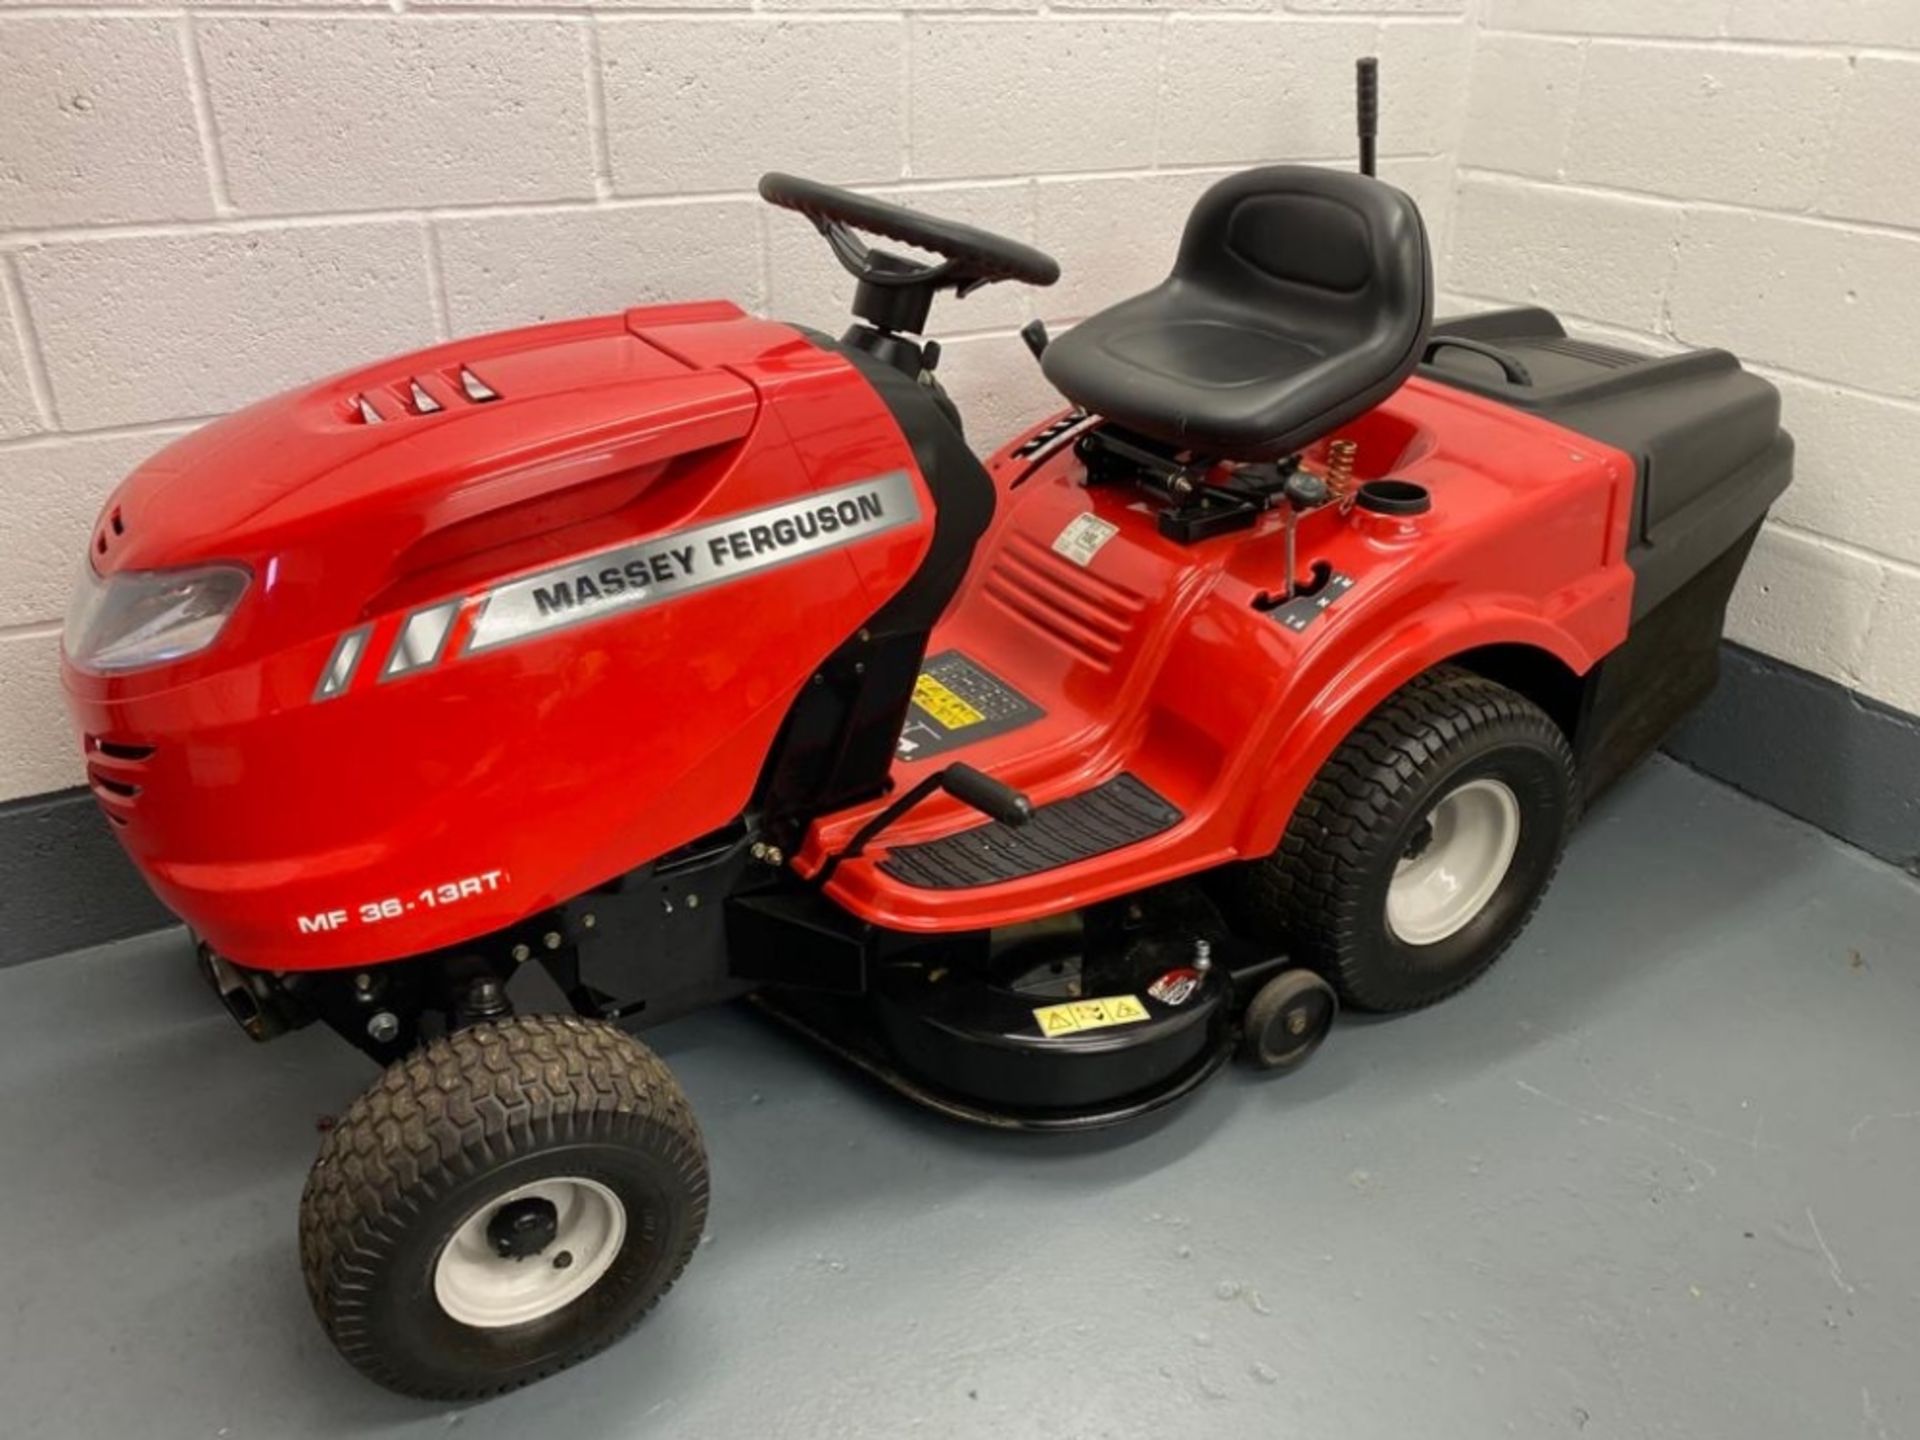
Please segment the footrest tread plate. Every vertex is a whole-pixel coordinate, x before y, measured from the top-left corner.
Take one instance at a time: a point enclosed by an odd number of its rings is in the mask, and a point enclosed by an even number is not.
[[[1167,829],[1183,818],[1181,811],[1132,774],[1122,773],[1094,788],[1038,808],[1024,826],[993,822],[935,840],[892,849],[878,867],[888,876],[917,888],[948,889],[982,887],[1064,866],[1144,840]]]

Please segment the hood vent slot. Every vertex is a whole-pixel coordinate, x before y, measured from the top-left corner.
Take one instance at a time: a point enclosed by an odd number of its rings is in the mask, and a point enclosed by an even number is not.
[[[111,541],[124,535],[126,528],[121,509],[115,506],[95,536],[95,552],[100,555],[105,555],[109,548]]]
[[[445,412],[455,399],[478,405],[501,400],[501,394],[464,363],[453,367],[394,379],[370,390],[356,393],[349,397],[347,419],[353,423],[375,426],[396,417],[437,415]]]
[[[95,738],[93,743],[96,750],[101,754],[112,759],[130,763],[136,763],[150,759],[155,752],[155,746],[129,743],[109,740],[102,738]]]
[[[476,403],[485,403],[500,399],[499,394],[464,365],[459,368],[458,375],[461,386],[468,399]]]
[[[145,763],[157,753],[153,745],[89,734],[83,742],[87,753],[86,778],[100,809],[111,823],[121,826],[128,824],[147,775]]]

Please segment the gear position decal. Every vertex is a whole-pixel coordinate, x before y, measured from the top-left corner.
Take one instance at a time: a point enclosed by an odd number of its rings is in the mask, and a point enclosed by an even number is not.
[[[1310,594],[1304,594],[1275,606],[1268,612],[1287,629],[1296,632],[1303,631],[1317,619],[1339,598],[1352,588],[1354,581],[1351,576],[1340,572],[1332,572],[1321,587]]]

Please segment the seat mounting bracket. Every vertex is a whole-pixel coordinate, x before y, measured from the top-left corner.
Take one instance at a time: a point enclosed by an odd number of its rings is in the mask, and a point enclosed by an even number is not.
[[[1249,527],[1274,504],[1299,464],[1298,455],[1263,463],[1231,466],[1182,452],[1177,454],[1110,426],[1098,426],[1080,437],[1075,450],[1087,468],[1088,483],[1134,483],[1165,503],[1156,518],[1159,533],[1184,545]]]

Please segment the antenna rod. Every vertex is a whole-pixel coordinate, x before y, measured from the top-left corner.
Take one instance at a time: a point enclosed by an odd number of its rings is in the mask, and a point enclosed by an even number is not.
[[[1372,177],[1376,172],[1376,141],[1378,114],[1378,62],[1376,57],[1367,56],[1356,61],[1356,91],[1360,173]]]

